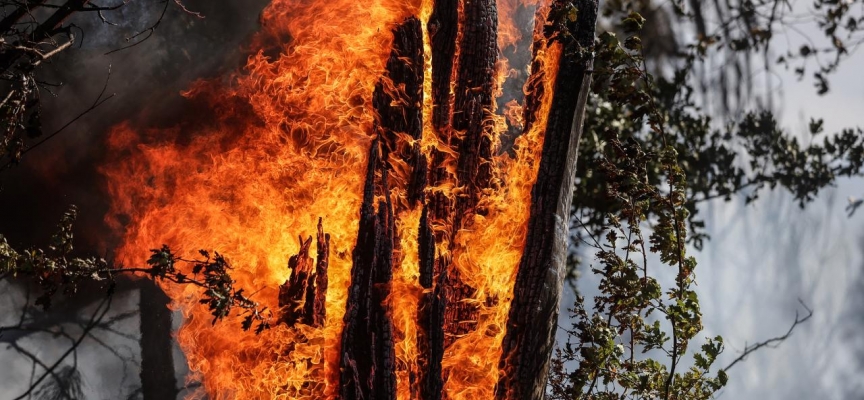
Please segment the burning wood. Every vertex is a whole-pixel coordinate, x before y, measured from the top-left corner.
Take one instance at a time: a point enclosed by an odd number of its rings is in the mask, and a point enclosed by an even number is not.
[[[300,249],[298,254],[290,257],[288,267],[291,272],[291,278],[279,287],[279,306],[282,311],[281,321],[290,326],[300,323],[316,327],[322,326],[324,321],[326,312],[324,304],[328,283],[327,272],[329,257],[329,247],[330,235],[323,232],[322,219],[319,217],[317,239],[317,257],[314,262],[309,253],[312,241],[311,235],[306,241],[299,237]]]
[[[376,171],[380,169],[379,141],[375,139],[371,148],[364,192],[357,243],[353,253],[352,277],[342,335],[342,356],[340,364],[341,374],[340,382],[341,398],[348,400],[373,399],[395,399],[396,393],[395,364],[393,333],[393,324],[389,317],[389,307],[385,302],[389,294],[393,271],[393,252],[395,236],[392,206],[386,168],[381,169],[380,181],[376,179]],[[386,199],[379,202],[377,213],[373,202],[377,193]]]
[[[281,57],[270,53],[250,57],[247,74],[229,87],[200,85],[194,92],[230,115],[203,129],[207,139],[149,149],[129,163],[135,173],[117,173],[112,180],[117,197],[145,203],[145,212],[135,215],[121,254],[131,258],[145,244],[164,240],[151,226],[165,226],[195,209],[215,216],[227,208],[243,217],[201,221],[196,228],[178,227],[165,235],[172,240],[204,240],[244,259],[234,264],[250,265],[243,285],[270,287],[261,302],[280,308],[282,325],[237,347],[236,334],[203,325],[194,317],[178,334],[193,370],[202,371],[211,398],[230,392],[240,398],[418,399],[422,400],[491,398],[498,397],[534,398],[548,358],[547,324],[554,321],[556,269],[561,267],[561,204],[567,204],[577,133],[580,85],[587,78],[589,35],[593,39],[592,0],[578,0],[579,19],[566,24],[578,37],[545,35],[547,6],[540,7],[527,97],[523,106],[525,125],[510,154],[501,154],[498,139],[509,128],[495,111],[497,91],[507,77],[506,60],[499,60],[499,26],[518,33],[512,22],[494,0],[435,0],[418,4],[396,0],[370,4],[278,1],[262,15],[268,29],[255,45],[291,36]],[[303,232],[311,213],[328,220],[328,235],[318,219],[316,258],[311,257],[312,237],[300,240],[298,253],[289,259],[289,276],[270,254],[298,245],[282,231]],[[166,181],[176,194],[146,193],[151,181]],[[193,173],[175,154],[204,154]],[[255,120],[233,115],[237,103],[247,102]],[[195,332],[208,328],[210,340],[202,344]],[[213,143],[239,150],[221,153],[211,149]],[[248,369],[236,367],[239,358],[255,360]],[[130,148],[129,135],[120,132],[115,139]],[[552,8],[573,7],[573,2],[554,0]],[[203,312],[194,305],[184,305],[193,317]],[[574,65],[564,53],[584,55]],[[541,333],[530,333],[540,317]],[[121,200],[120,211],[134,201]]]

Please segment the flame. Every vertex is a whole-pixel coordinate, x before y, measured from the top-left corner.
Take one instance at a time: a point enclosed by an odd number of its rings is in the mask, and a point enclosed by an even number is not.
[[[118,259],[131,266],[145,260],[149,249],[167,243],[179,254],[192,255],[199,249],[217,249],[231,260],[236,285],[256,294],[252,298],[271,310],[277,310],[278,287],[290,277],[286,260],[300,248],[296,237],[313,235],[320,216],[332,238],[326,302],[327,316],[323,328],[277,325],[259,335],[239,331],[238,325],[229,320],[213,325],[207,307],[198,303],[199,288],[170,285],[164,287],[185,319],[176,336],[192,371],[189,379],[205,383],[191,398],[235,399],[306,399],[333,398],[338,391],[339,347],[351,267],[351,250],[355,243],[364,176],[375,116],[370,101],[392,46],[391,28],[409,16],[416,15],[423,21],[425,58],[422,150],[428,155],[432,149],[446,150],[431,131],[431,53],[426,26],[433,0],[314,1],[310,0],[274,0],[261,15],[262,29],[254,38],[245,68],[224,80],[199,81],[183,95],[207,109],[209,118],[195,118],[168,129],[138,128],[127,122],[113,128],[109,136],[110,159],[102,169],[113,205],[105,221],[122,233],[122,244],[117,250]],[[498,191],[487,191],[480,206],[490,211],[454,236],[453,262],[466,283],[478,290],[472,301],[480,307],[477,329],[454,341],[443,357],[446,399],[492,399],[512,289],[526,233],[532,186],[536,178],[545,121],[539,120],[515,143],[516,157],[505,154],[495,157],[493,177],[503,183]],[[401,263],[395,270],[389,302],[396,334],[398,399],[410,399],[409,374],[417,368],[417,308],[423,289],[419,284],[417,239],[420,209],[406,209],[397,216]],[[516,7],[535,6],[539,1],[499,0],[499,48],[517,44],[521,34],[513,19]],[[545,87],[538,116],[548,115],[559,47],[545,46],[537,51],[541,73],[534,73]],[[493,144],[508,127],[504,117],[493,112]],[[499,88],[513,73],[505,58],[499,62],[496,80]],[[456,185],[427,188],[452,194]],[[406,194],[397,190],[392,195],[397,201]]]

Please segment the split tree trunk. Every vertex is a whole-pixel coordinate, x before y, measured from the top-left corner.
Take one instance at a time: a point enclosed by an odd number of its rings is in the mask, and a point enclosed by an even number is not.
[[[340,393],[343,400],[378,399],[396,399],[396,363],[390,305],[384,301],[389,297],[393,270],[402,262],[398,257],[399,242],[394,221],[394,206],[397,211],[415,207],[422,201],[426,182],[426,161],[420,151],[419,144],[400,140],[397,133],[406,133],[414,140],[419,140],[422,133],[421,115],[423,71],[423,45],[420,21],[412,16],[394,30],[393,48],[387,63],[385,75],[376,86],[372,100],[377,116],[375,137],[370,150],[357,241],[353,253],[353,264],[342,338],[342,356],[340,362]],[[390,171],[393,171],[393,185],[408,192],[408,203],[393,205],[391,197]],[[375,197],[383,198],[375,211]],[[409,165],[409,171],[398,166]]]
[[[493,161],[490,114],[495,100],[493,94],[497,56],[497,12],[494,0],[436,0],[427,26],[432,50],[432,129],[438,144],[427,161],[416,142],[422,135],[423,42],[420,21],[412,16],[394,29],[393,47],[382,78],[376,85],[372,101],[376,116],[365,181],[341,343],[339,396],[344,400],[396,399],[394,332],[388,299],[394,269],[400,267],[400,240],[418,241],[419,283],[425,290],[418,308],[418,366],[409,372],[412,399],[437,400],[444,398],[441,365],[445,348],[458,336],[476,329],[477,308],[462,300],[473,296],[475,289],[464,283],[450,259],[457,231],[471,226],[475,216],[486,212],[478,207],[484,190],[495,189],[490,166]],[[549,116],[538,116],[542,87],[532,87],[525,102],[525,132],[540,118],[547,120],[538,177],[532,192],[531,211],[525,248],[520,261],[500,364],[502,373],[496,393],[500,399],[543,399],[562,286],[570,203],[577,153],[589,83],[597,8],[596,0],[554,0],[549,14],[555,18],[538,28],[537,47],[554,41],[562,47]],[[310,240],[301,242],[301,253],[291,260],[297,282],[287,282],[283,294],[288,315],[303,303],[303,291],[312,286]],[[394,220],[401,212],[422,207],[418,238],[399,238]],[[309,316],[283,315],[284,323],[308,323]],[[436,188],[449,185],[463,190],[453,198]],[[393,202],[391,189],[407,193],[407,200]],[[577,19],[570,20],[572,6],[577,8]]]

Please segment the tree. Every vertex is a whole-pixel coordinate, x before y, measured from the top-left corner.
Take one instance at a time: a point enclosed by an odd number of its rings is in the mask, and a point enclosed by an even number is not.
[[[639,33],[646,20],[635,11],[604,8],[626,38],[607,32],[594,42],[595,3],[556,1],[538,12],[532,67],[522,111],[508,114],[521,129],[510,160],[496,153],[500,121],[493,118],[497,34],[495,2],[434,2],[427,28],[432,52],[428,75],[423,73],[423,26],[410,7],[391,18],[394,40],[363,32],[364,38],[393,46],[382,52],[385,74],[364,76],[370,98],[356,97],[350,84],[344,105],[317,108],[321,95],[291,89],[306,82],[325,83],[314,63],[292,65],[306,39],[324,47],[331,31],[313,40],[299,25],[287,30],[274,23],[256,39],[261,50],[251,58],[246,73],[233,78],[241,89],[218,83],[199,83],[191,93],[221,113],[184,143],[140,142],[119,127],[111,140],[119,156],[132,161],[109,171],[116,215],[127,214],[132,219],[121,261],[159,240],[186,239],[181,253],[188,253],[195,233],[240,250],[217,231],[218,212],[199,220],[182,210],[201,202],[226,203],[240,211],[249,206],[238,199],[257,188],[248,182],[273,172],[273,183],[286,184],[284,171],[233,169],[237,164],[202,164],[196,158],[166,161],[137,153],[134,148],[200,150],[208,157],[241,148],[256,164],[299,148],[284,168],[305,177],[329,170],[301,164],[338,160],[362,190],[341,195],[340,201],[360,209],[356,233],[326,235],[319,218],[316,261],[309,256],[312,240],[300,238],[300,251],[289,260],[290,277],[275,294],[271,288],[254,301],[235,286],[228,261],[217,253],[201,252],[202,260],[183,260],[166,246],[152,251],[147,268],[123,268],[99,259],[69,259],[71,236],[62,236],[47,252],[4,250],[4,272],[35,276],[46,286],[47,299],[63,285],[94,277],[109,281],[121,271],[202,287],[204,310],[216,320],[228,317],[232,308],[246,311],[242,326],[262,332],[271,325],[258,301],[278,310],[280,332],[290,331],[297,344],[279,348],[284,368],[307,371],[283,389],[292,396],[319,395],[328,369],[307,352],[323,342],[342,346],[337,354],[339,394],[347,398],[393,398],[403,390],[425,398],[437,398],[477,374],[476,365],[496,365],[480,390],[496,390],[500,398],[543,398],[561,287],[570,196],[576,200],[576,237],[591,240],[600,251],[606,296],[595,303],[601,320],[578,303],[575,314],[581,354],[563,353],[581,362],[575,375],[564,374],[564,364],[555,364],[555,394],[592,393],[602,375],[636,395],[707,397],[725,383],[725,375],[707,376],[722,343],[718,338],[697,354],[697,370],[675,372],[691,340],[701,329],[701,316],[692,286],[695,260],[685,255],[686,240],[702,246],[695,206],[700,200],[776,183],[792,189],[803,203],[838,176],[861,172],[861,134],[851,129],[821,145],[803,148],[782,134],[768,111],[745,116],[733,132],[719,134],[691,100],[690,73],[716,40],[702,36],[670,79],[649,75]],[[524,237],[504,250],[516,249],[516,262],[502,274],[513,275],[514,286],[493,292],[466,267],[473,241],[485,247],[484,226]],[[465,372],[445,363],[445,353],[464,349],[465,337],[485,337],[490,349],[503,339],[500,360],[465,365]],[[645,242],[678,272],[675,284],[666,291],[648,272],[646,255],[640,266],[629,255],[646,252]],[[656,361],[635,362],[635,345],[667,351],[669,368]],[[307,67],[312,72],[285,85],[269,71],[286,65],[290,68]],[[753,164],[750,171],[736,165],[733,138],[744,144]],[[594,111],[584,120],[594,137],[582,139],[580,167],[575,157],[585,105]],[[330,117],[368,106],[374,110],[374,118],[353,117],[333,123]],[[651,311],[664,315],[670,326],[671,348],[660,325],[643,321]],[[522,182],[507,175],[531,164],[539,156],[539,171]],[[487,315],[509,301],[509,290],[515,293],[503,325]],[[609,364],[624,355],[618,346],[625,331],[630,334],[629,363]],[[322,298],[348,288],[342,304],[329,304],[325,318]],[[417,278],[405,273],[406,257],[416,247]],[[263,220],[291,208],[256,205]],[[249,129],[259,134],[266,150],[248,150]],[[494,223],[496,219],[524,221],[527,233]],[[237,383],[209,377],[211,394]],[[579,179],[575,194],[569,191],[574,169],[594,172]],[[394,302],[401,295],[409,301],[407,324]],[[179,215],[194,221],[190,230],[168,224]],[[251,262],[234,272],[251,275],[256,258],[234,253]],[[330,284],[324,279],[348,266],[351,274]],[[418,351],[407,357],[396,343],[416,343]],[[379,71],[374,57],[352,71]],[[366,130],[360,141],[346,126],[358,122]],[[170,235],[150,235],[142,226],[155,224]],[[596,50],[595,81],[590,84],[591,46]],[[263,20],[275,22],[283,11],[273,6]],[[347,16],[364,15],[356,5],[339,10]],[[320,126],[299,122],[309,115],[317,116]],[[326,195],[318,189],[300,187],[295,191]],[[283,99],[272,113],[267,99]],[[528,210],[514,218],[505,208]],[[653,225],[646,240],[641,233],[645,223]],[[336,75],[333,60],[319,60]],[[311,13],[329,10],[316,4]],[[191,197],[184,186],[200,191]],[[431,76],[430,91],[422,87]],[[214,333],[217,342],[228,334]]]

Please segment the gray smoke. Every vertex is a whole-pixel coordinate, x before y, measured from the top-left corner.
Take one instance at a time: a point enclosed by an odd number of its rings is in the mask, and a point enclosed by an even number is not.
[[[40,71],[40,78],[49,85],[42,95],[44,132],[51,133],[78,115],[96,99],[106,80],[110,65],[111,73],[106,92],[116,96],[53,139],[24,156],[21,166],[0,172],[0,231],[14,247],[46,246],[64,209],[71,203],[79,206],[75,245],[80,253],[109,252],[112,233],[105,228],[101,220],[108,206],[103,181],[97,169],[105,155],[105,136],[111,127],[130,118],[135,126],[148,127],[169,126],[189,116],[195,110],[178,94],[198,78],[217,79],[244,64],[246,53],[244,45],[258,28],[258,17],[267,0],[184,0],[188,9],[202,13],[204,19],[184,12],[169,0],[166,14],[147,40],[122,51],[105,54],[134,42],[124,40],[152,26],[160,17],[164,1],[134,0],[119,10],[104,13],[105,19],[117,26],[103,23],[95,13],[76,15],[67,22],[75,25],[76,46],[57,56]],[[0,400],[15,398],[23,392],[70,348],[71,340],[77,339],[104,299],[104,288],[70,298],[56,295],[54,307],[46,313],[32,306],[39,288],[29,288],[23,283],[0,279],[0,327],[11,328],[0,332]],[[120,287],[100,325],[37,388],[33,398],[138,399],[140,356],[139,296],[136,289]],[[185,362],[175,347],[175,372],[185,374]],[[25,330],[15,328],[21,322]]]
[[[105,19],[116,26],[103,23],[95,12],[74,15],[68,22],[75,26],[76,46],[59,55],[43,67],[39,77],[50,86],[42,92],[44,131],[49,134],[73,119],[94,102],[106,81],[110,67],[111,74],[106,93],[114,97],[54,138],[26,155],[20,166],[0,173],[0,230],[14,245],[43,243],[68,204],[77,204],[81,210],[77,230],[79,247],[107,251],[105,230],[101,221],[107,206],[101,179],[96,169],[104,155],[105,134],[110,127],[131,118],[136,126],[153,127],[172,124],[188,116],[188,102],[178,94],[198,78],[216,78],[241,66],[245,60],[244,45],[258,27],[258,17],[267,0],[237,0],[223,1],[189,0],[184,2],[188,9],[200,13],[203,18],[184,12],[172,1],[168,1],[167,11],[148,39],[131,48],[107,54],[146,37],[148,29],[159,19],[165,2],[149,0],[136,0],[115,11],[104,12]],[[125,40],[142,31],[146,33],[129,42]]]

